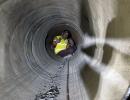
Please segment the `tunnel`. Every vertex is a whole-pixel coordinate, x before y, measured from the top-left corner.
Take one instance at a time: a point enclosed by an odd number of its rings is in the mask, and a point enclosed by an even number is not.
[[[124,96],[127,89],[130,84],[129,77],[130,73],[129,64],[129,47],[127,53],[126,49],[125,45],[127,41],[124,41],[123,47],[118,39],[128,37],[129,35],[127,31],[128,28],[121,29],[120,23],[127,26],[127,20],[129,20],[127,17],[127,12],[123,15],[125,15],[124,19],[122,18],[120,13],[122,9],[126,9],[123,4],[122,5],[123,0],[119,0],[117,4],[119,11],[116,18],[116,3],[117,0],[110,0],[109,2],[101,0],[35,0],[0,0],[0,56],[1,54],[0,61],[0,100],[120,100]],[[51,48],[51,42],[53,38],[61,33],[66,30],[70,32],[76,46],[74,53],[71,57],[67,58],[61,57],[53,53],[55,52]],[[97,39],[105,39],[107,40],[103,40],[95,41]],[[112,98],[112,97],[115,92],[116,96]],[[121,84],[118,84],[119,82],[123,84],[121,88]],[[112,37],[113,41],[110,41]],[[119,65],[118,62],[122,62]],[[121,66],[127,66],[124,68]],[[125,48],[125,49],[119,49],[121,48]],[[130,5],[130,2],[127,3]]]

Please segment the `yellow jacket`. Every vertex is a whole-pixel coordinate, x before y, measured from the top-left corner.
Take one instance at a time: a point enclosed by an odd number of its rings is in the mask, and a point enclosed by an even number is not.
[[[58,42],[54,50],[55,52],[55,54],[57,54],[62,51],[66,49],[67,49],[68,41],[67,39],[63,39],[63,37],[61,36],[57,36],[54,38],[60,40],[59,44]]]

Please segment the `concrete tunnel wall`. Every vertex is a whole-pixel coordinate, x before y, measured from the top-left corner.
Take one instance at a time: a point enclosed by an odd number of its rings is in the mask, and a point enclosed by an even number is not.
[[[5,62],[4,66],[6,69],[4,73],[3,72],[4,76],[3,78],[5,82],[1,83],[2,85],[1,89],[5,91],[1,91],[1,98],[4,100],[9,99],[9,98],[13,100],[22,100],[25,98],[29,100],[34,100],[36,95],[40,91],[46,92],[50,87],[54,85],[58,86],[59,89],[60,87],[60,94],[57,99],[61,100],[62,99],[66,99],[67,96],[66,91],[66,64],[64,67],[64,61],[57,61],[56,59],[52,59],[48,54],[45,47],[45,41],[48,31],[53,27],[60,24],[66,25],[75,29],[81,34],[80,25],[80,1],[72,0],[73,1],[57,0],[53,0],[45,2],[41,0],[37,1],[28,0],[26,1],[21,1],[11,2],[7,2],[8,8],[9,13],[6,13],[5,19],[7,23],[6,23],[8,31],[6,35],[5,48]],[[74,78],[77,74],[72,69],[76,68],[79,62],[76,56],[80,57],[80,53],[77,53],[77,54],[70,63],[70,64],[75,66],[71,67],[70,78],[71,81],[69,85],[70,85],[70,99],[75,99],[77,98],[79,100],[82,92],[80,93],[81,89],[77,90],[78,89],[74,87],[78,85],[78,79]],[[76,90],[77,92],[78,96],[71,96]],[[6,82],[7,84],[3,84]],[[75,83],[75,85],[72,84]],[[29,90],[30,92],[27,91]]]
[[[66,100],[66,79],[67,65],[63,66],[65,61],[58,62],[50,58],[47,53],[44,47],[44,40],[48,30],[53,26],[60,23],[69,24],[69,26],[77,30],[82,36],[86,33],[90,35],[94,35],[97,37],[106,37],[110,34],[112,37],[114,33],[118,35],[120,31],[116,31],[119,29],[118,26],[121,22],[118,18],[114,24],[117,28],[113,27],[109,29],[110,33],[106,35],[106,31],[109,23],[113,18],[117,16],[118,4],[120,4],[119,8],[127,9],[123,5],[122,0],[117,1],[113,0],[108,1],[106,0],[85,0],[52,0],[44,2],[41,0],[36,1],[34,0],[25,0],[27,1],[19,0],[11,0],[9,1],[1,2],[0,13],[0,46],[1,50],[0,65],[0,99],[5,100],[34,100],[36,94],[40,91],[46,92],[54,83],[60,88],[60,94],[57,99],[60,100]],[[128,81],[122,82],[124,86],[120,87],[116,82],[115,84],[111,83],[111,79],[102,73],[98,74],[82,63],[82,56],[79,51],[72,61],[70,61],[70,79],[69,83],[70,93],[70,100],[119,100],[123,96],[126,89],[128,85]],[[112,68],[118,71],[127,80],[129,80],[129,75],[130,71],[127,62],[124,63],[124,58],[121,57],[125,55],[123,55],[115,51],[114,50],[113,57],[111,53],[113,60],[116,56],[117,61],[112,62]],[[103,45],[97,45],[94,52],[94,57],[98,59],[100,63],[104,53],[106,58],[110,54],[106,54],[107,50],[103,52]],[[127,17],[127,12],[123,14],[118,14],[123,16],[123,22],[127,22]],[[126,28],[120,32],[128,33]],[[129,5],[129,1],[126,0],[125,4]],[[123,63],[118,64],[118,60]],[[122,68],[122,66],[126,65],[126,68]],[[114,93],[118,94],[113,97]],[[54,76],[59,76],[55,78]],[[54,78],[52,82],[52,77]],[[120,66],[121,67],[115,67]]]

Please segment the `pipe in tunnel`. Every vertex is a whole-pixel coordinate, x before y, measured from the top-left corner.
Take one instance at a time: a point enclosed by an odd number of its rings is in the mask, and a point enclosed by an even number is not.
[[[57,97],[60,99],[58,100],[65,99],[67,94],[65,94],[66,88],[65,90],[66,85],[67,71],[67,66],[65,63],[65,59],[60,58],[51,53],[49,49],[46,48],[46,37],[50,34],[63,31],[63,30],[67,30],[71,31],[72,35],[73,36],[75,40],[77,45],[77,49],[74,56],[71,59],[70,63],[70,67],[71,67],[69,72],[70,76],[70,80],[74,82],[69,83],[70,87],[78,79],[74,80],[75,74],[73,73],[77,73],[72,69],[76,69],[80,62],[82,62],[82,58],[80,54],[80,45],[82,42],[82,30],[80,26],[81,26],[81,14],[80,16],[81,9],[80,5],[81,1],[77,0],[51,0],[47,1],[37,0],[39,1],[32,0],[28,0],[26,1],[22,1],[16,2],[13,6],[9,11],[10,12],[7,16],[7,20],[8,24],[7,26],[9,31],[7,35],[8,38],[7,38],[5,50],[6,54],[5,59],[5,63],[7,71],[5,76],[6,82],[1,88],[5,90],[1,94],[2,100],[6,100],[6,99],[10,98],[14,100],[23,100],[23,98],[27,98],[33,100],[34,96],[38,93],[37,92],[42,90],[43,89],[39,87],[44,87],[43,92],[44,92],[48,91],[51,87],[55,85],[59,88],[60,88],[61,96]],[[23,96],[21,96],[25,94],[19,92],[23,90],[25,90],[23,91],[29,95]],[[72,87],[72,90],[75,90],[75,87]],[[30,93],[26,92],[27,88],[27,91],[31,91]],[[14,94],[18,95],[16,96],[18,97],[14,97]],[[80,89],[77,93],[82,91]],[[71,99],[76,97],[70,97]],[[77,100],[81,100],[78,97]],[[79,84],[77,81],[77,85]],[[71,95],[73,92],[69,94]],[[33,83],[31,82],[34,81]],[[20,90],[18,89],[21,88]],[[12,91],[11,93],[9,92]]]

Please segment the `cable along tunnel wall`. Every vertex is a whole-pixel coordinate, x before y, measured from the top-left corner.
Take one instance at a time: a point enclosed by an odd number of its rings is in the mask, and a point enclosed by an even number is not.
[[[8,29],[7,39],[5,49],[5,69],[6,67],[4,81],[0,87],[0,88],[4,90],[0,93],[0,98],[2,98],[2,100],[9,100],[9,98],[12,100],[34,100],[36,95],[40,93],[46,93],[53,86],[57,86],[60,93],[59,95],[58,93],[57,99],[61,100],[66,99],[66,88],[67,68],[67,64],[65,64],[65,60],[50,56],[47,51],[45,47],[45,40],[49,30],[53,27],[59,25],[63,24],[62,25],[70,29],[68,30],[72,30],[76,31],[72,34],[76,39],[77,37],[78,48],[75,55],[74,56],[70,62],[70,72],[69,70],[70,78],[70,83],[71,91],[70,95],[75,94],[73,93],[76,89],[78,94],[79,95],[70,97],[71,99],[78,100],[83,99],[80,97],[82,93],[80,89],[75,88],[79,85],[77,76],[76,75],[77,68],[79,61],[78,59],[82,60],[80,53],[79,46],[82,41],[80,35],[81,37],[80,22],[80,1],[78,0],[50,0],[46,1],[38,0],[37,1],[33,0],[29,0],[23,1],[22,0],[12,4],[10,3],[8,8],[11,8],[8,13],[6,17]]]

